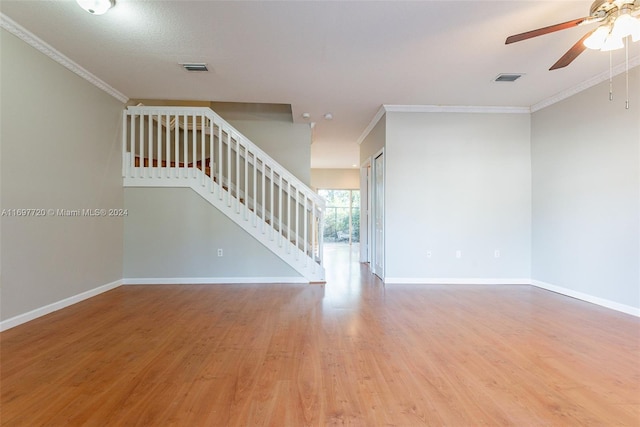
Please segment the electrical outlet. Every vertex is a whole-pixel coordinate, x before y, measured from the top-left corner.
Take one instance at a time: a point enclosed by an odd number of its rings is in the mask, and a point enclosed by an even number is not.
[[[500,258],[500,250],[496,249],[495,251],[494,249],[494,257],[496,258]]]
[[[223,248],[222,250],[221,248],[217,250],[217,255],[218,257],[222,257],[223,255]]]
[[[461,250],[457,250],[456,253],[456,258],[460,258],[462,257],[462,253]]]

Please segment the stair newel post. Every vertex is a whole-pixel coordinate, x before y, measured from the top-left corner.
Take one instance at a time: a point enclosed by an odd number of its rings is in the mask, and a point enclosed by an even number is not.
[[[123,109],[122,122],[122,175],[124,178],[127,174],[127,168],[128,164],[126,155],[127,151],[127,123],[128,125],[127,118],[127,111]]]
[[[273,240],[274,238],[274,230],[275,226],[274,217],[274,173],[273,166],[270,166],[270,222],[270,239]]]
[[[129,115],[130,134],[129,145],[130,156],[129,161],[129,169],[128,173],[129,177],[134,177],[134,173],[136,150],[135,138],[136,124],[136,115]]]

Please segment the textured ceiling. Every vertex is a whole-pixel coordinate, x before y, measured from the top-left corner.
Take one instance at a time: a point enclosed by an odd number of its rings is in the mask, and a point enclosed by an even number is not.
[[[546,70],[591,27],[579,27],[507,46],[503,42],[508,35],[588,15],[590,1],[238,1],[159,1],[117,0],[116,7],[103,16],[93,16],[80,9],[74,1],[1,1],[0,11],[130,98],[199,100],[229,102],[290,104],[295,122],[304,122],[302,112],[308,112],[315,123],[311,167],[348,167],[359,163],[357,141],[382,104],[530,107],[608,70],[609,54],[587,51],[567,68],[551,72]],[[210,73],[187,73],[177,64],[183,62],[207,62]],[[492,82],[499,73],[525,73],[524,77],[512,84]],[[630,50],[632,60],[640,56],[640,43],[635,43]],[[624,61],[624,51],[613,53],[614,66]],[[321,117],[330,111],[335,119],[327,121]]]

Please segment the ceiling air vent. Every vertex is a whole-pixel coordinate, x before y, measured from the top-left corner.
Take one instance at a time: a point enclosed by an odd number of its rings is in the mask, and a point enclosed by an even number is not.
[[[496,82],[513,82],[523,76],[523,74],[500,74],[493,80]]]
[[[196,71],[208,71],[208,69],[206,63],[184,63],[180,64],[184,69],[191,72]]]

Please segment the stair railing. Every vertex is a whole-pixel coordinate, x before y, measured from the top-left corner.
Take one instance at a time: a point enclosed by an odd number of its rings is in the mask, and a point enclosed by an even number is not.
[[[162,180],[168,186],[166,181],[196,179],[236,214],[234,220],[251,221],[251,225],[287,251],[297,250],[322,266],[322,219],[325,205],[323,199],[211,109],[204,107],[180,107],[130,106],[123,112],[123,178]]]

